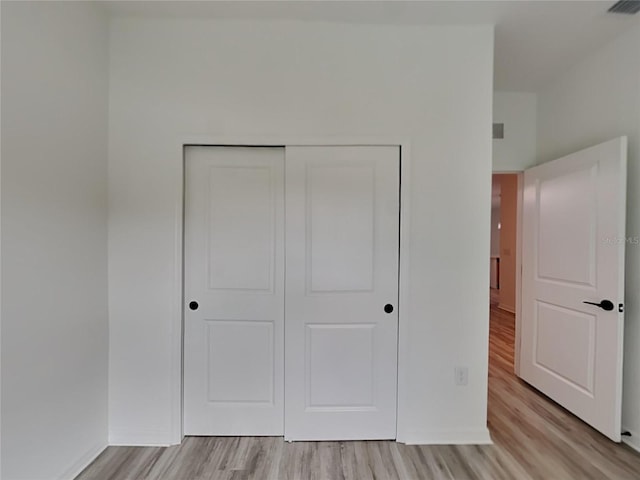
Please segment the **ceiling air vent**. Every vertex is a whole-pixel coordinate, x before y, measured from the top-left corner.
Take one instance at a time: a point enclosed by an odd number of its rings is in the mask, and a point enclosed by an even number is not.
[[[503,139],[504,137],[504,123],[493,123],[493,139]]]
[[[640,12],[640,0],[620,0],[611,7],[607,12],[615,13],[628,14],[632,15]]]

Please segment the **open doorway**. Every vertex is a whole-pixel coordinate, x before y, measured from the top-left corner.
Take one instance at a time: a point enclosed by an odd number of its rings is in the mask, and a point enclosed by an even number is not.
[[[504,367],[512,373],[515,369],[516,313],[517,309],[519,284],[516,273],[518,269],[518,173],[497,173],[492,176],[491,242],[490,265],[491,345],[497,356],[505,362]]]
[[[494,174],[492,178],[491,246],[491,281],[490,286],[492,305],[515,315],[516,309],[517,220],[518,174]]]
[[[624,242],[611,242],[611,238],[625,238],[626,137],[620,137],[526,170],[523,174],[497,174],[493,176],[490,340],[489,357],[489,423],[500,421],[499,407],[513,408],[503,401],[508,391],[518,389],[522,398],[545,399],[545,408],[550,407],[549,399],[562,411],[582,420],[587,432],[592,427],[616,443],[621,441],[621,406],[624,293]],[[566,423],[570,417],[564,415],[556,423]]]

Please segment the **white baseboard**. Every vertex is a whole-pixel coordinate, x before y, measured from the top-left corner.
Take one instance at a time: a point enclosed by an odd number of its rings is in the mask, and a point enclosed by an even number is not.
[[[398,438],[399,442],[410,445],[493,445],[488,428],[474,430],[448,430],[408,431],[402,438]]]
[[[108,447],[104,442],[95,445],[88,450],[69,468],[58,478],[61,480],[72,480],[76,477],[90,464]]]
[[[499,303],[498,306],[498,308],[513,314],[515,314],[515,307],[508,306],[501,303]]]
[[[640,434],[639,434],[628,429],[622,428],[623,431],[628,431],[632,436],[622,436],[621,438],[623,443],[624,443],[636,451],[640,452]]]
[[[157,446],[164,447],[172,445],[171,436],[170,432],[166,431],[146,431],[111,430],[109,433],[109,446]]]

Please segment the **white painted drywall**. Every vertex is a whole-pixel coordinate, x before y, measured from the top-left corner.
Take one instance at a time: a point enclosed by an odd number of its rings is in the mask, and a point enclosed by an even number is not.
[[[221,136],[401,136],[411,140],[411,177],[401,180],[411,188],[409,304],[401,305],[410,321],[400,332],[408,347],[401,352],[401,375],[399,439],[414,442],[486,442],[489,253],[490,217],[493,28],[489,26],[439,27],[360,26],[288,21],[239,21],[121,18],[111,22],[110,60],[109,187],[109,291],[110,325],[109,418],[111,443],[164,444],[179,441],[179,385],[174,381],[179,359],[179,270],[181,175],[181,140],[192,135]],[[454,366],[469,366],[469,386],[454,386]]]
[[[627,244],[626,269],[625,345],[623,395],[623,428],[632,431],[631,441],[640,450],[640,347],[640,266],[640,56],[637,51],[640,44],[640,25],[597,51],[592,55],[571,68],[548,85],[538,96],[538,150],[540,163],[550,160],[621,135],[627,135],[629,139],[627,217],[627,235],[630,240]]]
[[[502,172],[521,171],[536,164],[536,94],[523,92],[495,92],[494,97],[493,123],[504,123],[504,139],[493,139],[493,172]]]
[[[108,20],[95,3],[2,2],[2,181],[1,188],[2,270],[2,413],[2,476],[4,480],[71,479],[107,445],[107,227],[107,168]]]

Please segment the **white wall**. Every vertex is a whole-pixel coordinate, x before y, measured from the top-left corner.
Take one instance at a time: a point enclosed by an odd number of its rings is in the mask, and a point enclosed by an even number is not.
[[[401,136],[411,139],[411,178],[402,181],[411,188],[410,244],[411,250],[410,280],[400,333],[402,339],[399,438],[415,442],[470,442],[486,440],[489,253],[493,27],[400,27],[340,25],[317,23],[124,18],[111,23],[109,174],[110,440],[115,443],[169,443],[179,440],[179,404],[180,289],[181,140],[191,135],[232,136]],[[455,365],[469,365],[469,386],[454,386]]]
[[[517,92],[494,92],[493,123],[504,123],[504,139],[493,139],[493,171],[500,172],[521,171],[536,164],[536,117],[537,101],[535,93]]]
[[[83,3],[2,3],[2,181],[1,188],[2,272],[2,374],[2,479],[7,480],[71,479],[107,444],[107,198],[107,156],[108,34],[107,19],[96,6]]]
[[[630,430],[633,435],[630,440],[640,450],[640,347],[640,252],[640,247],[637,243],[640,236],[640,56],[637,51],[640,44],[640,25],[615,40],[569,70],[550,84],[538,96],[538,149],[540,162],[547,161],[624,134],[629,137],[627,217],[627,235],[633,242],[627,244],[626,273],[625,344],[623,398],[623,428]]]

